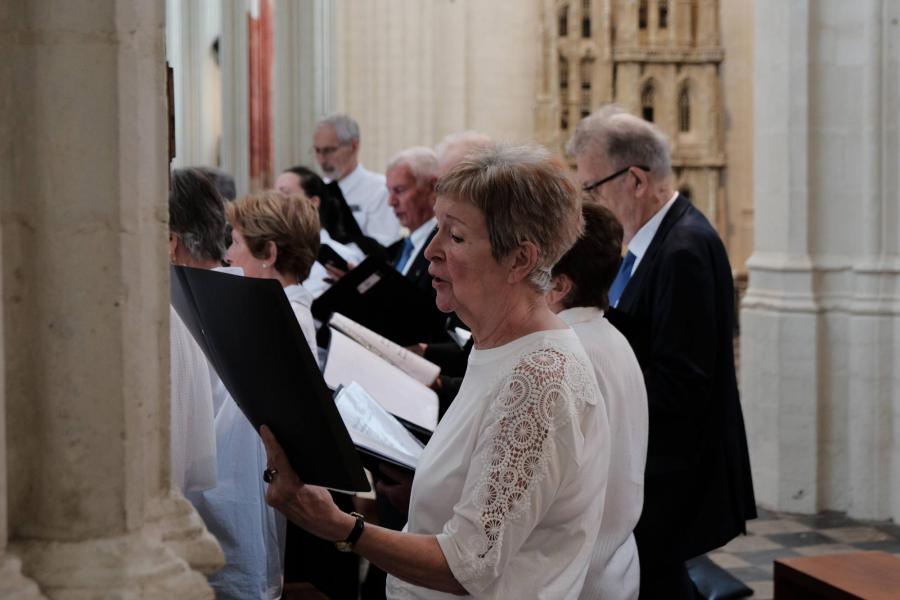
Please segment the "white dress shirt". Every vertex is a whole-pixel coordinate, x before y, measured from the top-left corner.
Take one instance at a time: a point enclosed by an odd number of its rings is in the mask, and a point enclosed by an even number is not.
[[[200,347],[176,311],[170,305],[170,349],[171,409],[170,414],[171,478],[182,492],[202,491],[216,486],[216,443],[214,429],[213,393],[208,373],[208,362]]]
[[[384,175],[370,172],[360,164],[354,170],[342,179],[338,180],[338,184],[345,199],[358,223],[363,234],[374,239],[384,246],[390,245],[400,237],[400,224],[388,202],[388,192]]]
[[[549,599],[576,598],[582,586],[600,527],[609,461],[609,427],[606,410],[585,352],[572,329],[535,332],[497,348],[472,351],[461,389],[425,448],[413,479],[407,532],[435,535],[455,579],[475,598],[543,598]],[[455,596],[413,585],[391,576],[387,580],[388,598],[450,598]]]
[[[580,598],[584,600],[632,600],[638,597],[640,575],[637,549],[633,533],[642,509],[648,430],[648,405],[643,375],[634,353],[625,337],[603,317],[603,311],[593,307],[578,307],[561,311],[558,316],[572,328],[582,343],[595,373],[600,391],[606,405],[610,428],[610,465],[603,516],[591,563]]]
[[[632,266],[631,275],[635,272],[653,239],[663,219],[674,203],[678,196],[678,192],[675,192],[668,202],[658,210],[638,231],[629,243],[627,249],[636,257]]]
[[[217,538],[225,555],[226,563],[223,568],[209,576],[208,581],[213,588],[217,600],[278,600],[282,593],[286,524],[286,517],[265,503],[266,485],[260,476],[267,464],[265,448],[257,432],[219,381],[218,385],[219,409],[215,417],[215,426],[217,449],[218,482],[215,488],[188,496],[212,534]],[[315,332],[310,308],[312,295],[299,284],[286,287],[285,292],[311,350],[316,357]]]
[[[419,227],[409,235],[412,244],[412,248],[410,256],[403,268],[401,272],[405,276],[410,269],[412,264],[424,247],[430,233],[436,227],[437,221],[433,216],[431,219]]]

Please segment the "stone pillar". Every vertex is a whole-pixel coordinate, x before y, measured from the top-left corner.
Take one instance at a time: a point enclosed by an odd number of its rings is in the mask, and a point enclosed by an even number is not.
[[[857,517],[870,519],[900,516],[900,512],[892,512],[900,499],[892,496],[900,495],[896,446],[900,441],[891,442],[899,425],[892,418],[898,406],[894,354],[896,347],[894,295],[889,292],[898,284],[897,269],[899,265],[896,244],[896,220],[889,217],[897,208],[897,138],[898,90],[897,50],[883,62],[887,38],[898,36],[897,17],[900,12],[894,1],[866,0],[857,5],[861,23],[862,85],[856,90],[860,108],[861,178],[857,185],[862,224],[857,257],[852,266],[853,292],[850,302],[849,335],[848,439],[848,512]],[[887,119],[893,119],[893,127],[885,127]],[[893,203],[886,202],[887,197],[893,197]]]
[[[205,165],[218,167],[220,138],[222,131],[222,106],[221,73],[213,51],[213,45],[221,30],[221,6],[218,2],[189,0],[167,0],[166,49],[167,59],[173,69],[176,147],[176,155],[172,164],[176,167]]]
[[[146,482],[158,477],[163,448],[168,389],[168,307],[166,202],[168,165],[163,4],[129,0],[105,2],[35,0],[28,3],[6,3],[0,11],[4,68],[11,70],[0,118],[2,265],[4,344],[6,351],[6,419],[11,425],[6,443],[11,551],[22,558],[23,570],[51,598],[213,598],[206,581],[162,543],[152,513],[159,492]]]
[[[222,0],[221,5],[222,31],[220,39],[220,59],[222,78],[222,122],[221,163],[222,168],[234,177],[237,196],[241,197],[250,191],[250,138],[249,115],[249,79],[248,0]]]
[[[29,600],[43,598],[36,584],[21,574],[21,562],[17,557],[7,552],[8,531],[7,498],[8,494],[5,389],[5,368],[0,368],[0,598]],[[3,116],[13,115],[19,108],[14,87],[8,83],[0,88],[0,116],[0,138],[0,198],[9,197],[14,191],[14,164],[18,151],[13,143],[14,129],[14,120]],[[13,33],[17,29],[19,14],[13,11],[11,3],[0,5],[0,53],[5,59],[0,62],[0,81],[13,82],[17,69],[14,61],[9,58],[15,55],[16,40]],[[0,364],[6,365],[3,321],[0,317]],[[0,276],[0,316],[3,308],[3,282]],[[0,250],[0,273],[2,273],[4,253]],[[3,249],[3,235],[0,227],[0,249]]]
[[[755,17],[754,158],[755,252],[748,261],[749,287],[741,310],[741,387],[757,501],[766,506],[797,512],[813,512],[819,507],[817,478],[819,437],[818,405],[819,395],[819,305],[813,291],[813,274],[810,254],[813,195],[809,188],[809,69],[810,1],[757,0]]]
[[[754,151],[755,251],[748,264],[751,280],[742,312],[742,383],[757,496],[764,505],[793,511],[844,510],[855,518],[900,518],[900,248],[897,239],[900,199],[898,193],[900,86],[900,55],[896,43],[900,9],[892,0],[867,0],[851,5],[835,0],[786,3],[770,0],[756,3]]]
[[[276,174],[289,167],[300,164],[316,166],[315,157],[312,151],[315,122],[321,117],[333,112],[334,80],[333,51],[334,27],[333,2],[329,0],[278,0],[275,6],[274,137]]]

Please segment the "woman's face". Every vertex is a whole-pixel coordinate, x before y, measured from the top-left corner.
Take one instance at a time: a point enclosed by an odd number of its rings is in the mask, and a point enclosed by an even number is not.
[[[425,256],[431,263],[429,270],[433,277],[437,307],[444,312],[456,312],[462,320],[471,326],[473,315],[476,320],[492,307],[490,303],[507,283],[508,269],[493,258],[485,218],[482,211],[468,202],[439,197],[435,204],[435,213],[438,223],[438,231],[425,250]]]
[[[267,260],[257,258],[251,253],[244,237],[238,228],[232,227],[232,242],[226,253],[225,259],[231,266],[240,267],[243,271],[245,276],[249,277],[264,278],[270,278],[274,270]]]

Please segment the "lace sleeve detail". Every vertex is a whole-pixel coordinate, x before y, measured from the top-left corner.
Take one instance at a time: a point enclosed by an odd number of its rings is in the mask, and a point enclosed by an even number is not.
[[[513,521],[531,512],[534,490],[547,475],[549,461],[557,455],[557,441],[553,434],[577,418],[584,408],[586,395],[598,392],[586,366],[572,354],[545,347],[524,355],[512,372],[500,381],[491,406],[490,424],[485,430],[483,438],[488,441],[480,453],[482,459],[473,463],[472,469],[480,469],[473,489],[472,502],[478,520],[473,535],[468,536],[463,559],[457,567],[460,572],[455,573],[461,581],[480,577],[489,569],[496,569],[500,561],[505,532]]]

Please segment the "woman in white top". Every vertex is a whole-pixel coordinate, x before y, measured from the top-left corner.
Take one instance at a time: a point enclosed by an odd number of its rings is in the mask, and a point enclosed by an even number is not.
[[[638,597],[640,573],[637,549],[633,533],[642,509],[648,433],[648,409],[646,389],[641,368],[627,340],[603,315],[608,303],[608,290],[617,273],[621,259],[623,230],[613,213],[598,204],[584,204],[585,233],[553,268],[553,286],[547,297],[551,309],[574,330],[581,341],[591,362],[606,405],[610,426],[610,466],[603,517],[591,564],[580,598],[584,600],[633,600]]]
[[[414,478],[407,529],[403,533],[370,525],[337,509],[326,490],[300,482],[268,428],[262,430],[269,454],[269,501],[292,520],[322,538],[347,545],[388,573],[388,598],[436,598],[467,593],[480,598],[576,598],[582,586],[600,524],[608,468],[609,432],[605,408],[589,363],[574,333],[548,309],[544,295],[550,284],[550,267],[574,242],[581,229],[580,199],[564,169],[543,149],[532,147],[491,147],[466,159],[440,180],[435,210],[439,231],[426,249],[440,310],[455,311],[470,328],[476,341],[462,388],[425,449]]]
[[[259,481],[258,472],[266,464],[265,452],[257,432],[224,389],[219,386],[219,397],[223,399],[215,417],[216,438],[218,453],[218,486],[190,497],[209,529],[217,538],[225,553],[226,565],[208,578],[219,599],[274,600],[281,597],[286,525],[285,517],[265,504],[265,486]],[[316,356],[315,333],[310,308],[313,296],[301,285],[318,253],[319,223],[316,210],[306,199],[295,196],[285,196],[274,190],[256,193],[228,204],[227,215],[232,228],[232,243],[226,254],[226,262],[243,270],[245,276],[274,279],[282,285],[311,351]]]

